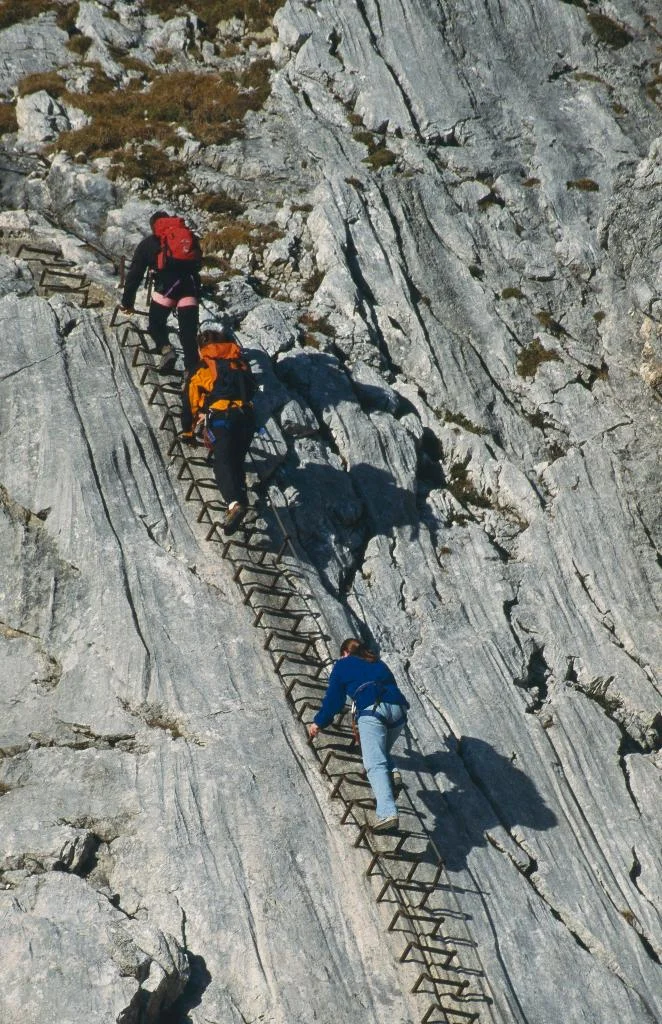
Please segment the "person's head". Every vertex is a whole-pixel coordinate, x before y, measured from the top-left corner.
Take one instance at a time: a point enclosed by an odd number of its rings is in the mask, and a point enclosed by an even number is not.
[[[199,332],[197,340],[199,350],[208,345],[219,343],[233,340],[231,332],[224,328],[218,329],[209,329]]]
[[[162,210],[158,210],[151,216],[149,222],[151,231],[153,231],[155,223],[160,219],[169,218],[170,214]]]
[[[352,655],[367,661],[373,662],[379,660],[378,655],[359,640],[352,637],[344,640],[340,647],[340,653],[341,657]]]

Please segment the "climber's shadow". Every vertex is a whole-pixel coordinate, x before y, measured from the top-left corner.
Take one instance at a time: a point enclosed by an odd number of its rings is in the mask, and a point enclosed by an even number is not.
[[[296,523],[297,533],[313,556],[313,561],[322,569],[333,556],[333,534],[355,530],[360,533],[363,545],[369,537],[391,534],[393,528],[410,525],[413,540],[419,528],[415,497],[411,492],[399,486],[388,472],[367,464],[357,464],[346,471],[324,462],[311,461],[295,465],[288,465],[288,484],[294,489],[289,511]]]
[[[273,548],[278,549],[284,532],[296,542],[298,557],[313,566],[329,589],[335,592],[336,584],[330,581],[335,573],[351,574],[353,562],[346,564],[347,552],[362,551],[370,539],[379,535],[390,536],[395,527],[410,526],[412,541],[418,536],[419,522],[415,496],[409,491],[398,486],[392,476],[383,470],[364,464],[355,465],[348,471],[322,461],[298,461],[290,456],[284,481],[287,492],[287,503],[278,508],[280,525],[273,521],[273,509],[262,508],[266,533]]]
[[[509,832],[521,828],[542,831],[552,828],[557,822],[556,815],[546,804],[530,777],[517,767],[513,760],[500,754],[488,743],[478,738],[464,736],[458,741],[451,737],[447,750],[424,756],[408,750],[406,766],[415,770],[421,784],[418,796],[434,816],[433,837],[446,866],[450,871],[466,869],[468,856],[472,849],[487,845],[486,832],[500,826]],[[433,775],[438,785],[433,789],[429,784],[429,775]]]
[[[389,535],[394,527],[412,526],[412,541],[418,535],[419,519],[415,494],[397,484],[393,476],[384,470],[366,463],[360,463],[349,468],[349,476],[355,490],[362,500],[364,505],[366,518],[369,522],[371,535]]]

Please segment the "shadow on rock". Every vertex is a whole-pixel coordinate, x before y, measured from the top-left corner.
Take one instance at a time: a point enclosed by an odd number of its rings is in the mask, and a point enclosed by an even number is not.
[[[388,535],[394,527],[412,526],[412,540],[418,535],[419,519],[415,494],[397,484],[393,476],[384,470],[365,463],[361,463],[351,467],[349,477],[356,491],[363,500],[366,516],[370,525],[370,536]]]
[[[189,960],[191,972],[187,986],[175,1002],[159,1016],[159,1024],[192,1024],[192,1019],[188,1012],[201,1004],[203,994],[211,980],[211,975],[207,969],[204,957],[189,954]]]
[[[557,824],[556,815],[546,804],[530,777],[515,764],[514,760],[499,753],[488,743],[478,738],[464,736],[458,741],[451,737],[448,750],[424,757],[411,750],[411,759],[401,761],[404,766],[415,769],[422,787],[417,795],[435,817],[433,837],[448,871],[458,871],[466,868],[468,855],[472,849],[487,845],[486,832],[500,827],[511,833],[519,828],[543,832]],[[436,776],[441,792],[426,786],[426,775]]]
[[[418,516],[414,496],[396,484],[392,476],[386,472],[361,463],[347,471],[321,460],[312,440],[304,439],[309,445],[300,449],[298,463],[289,460],[279,483],[287,493],[292,535],[297,537],[300,547],[333,594],[341,591],[361,563],[367,543],[378,535],[389,536],[395,527],[411,526],[413,539],[418,531]]]

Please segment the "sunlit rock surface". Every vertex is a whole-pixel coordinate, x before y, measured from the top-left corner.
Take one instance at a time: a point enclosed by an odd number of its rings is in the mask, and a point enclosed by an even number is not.
[[[189,151],[197,187],[241,196],[256,224],[277,221],[283,231],[256,266],[237,252],[236,274],[219,280],[204,315],[233,319],[261,374],[260,415],[275,439],[271,490],[309,573],[333,646],[359,624],[395,671],[412,704],[412,740],[399,760],[408,793],[440,850],[477,947],[491,1004],[481,1006],[481,1022],[656,1022],[662,1018],[660,890],[660,384],[662,380],[661,164],[658,37],[652,3],[599,12],[562,2],[501,6],[330,2],[286,2],[275,18],[273,93],[262,111],[247,114],[244,138]],[[5,135],[3,207],[0,223],[0,322],[5,340],[0,382],[1,710],[0,732],[0,925],[6,957],[0,1015],[9,1024],[77,1020],[157,1021],[175,999],[175,1022],[407,1022],[421,1019],[357,852],[351,847],[227,566],[204,544],[109,323],[114,287],[108,266],[80,238],[128,256],[159,199],[107,181],[104,166],[80,166],[63,154],[29,165]],[[178,29],[119,4],[81,3],[78,25],[110,72],[113,46],[132,45],[146,62]],[[39,294],[35,266],[14,258],[17,237],[48,239],[108,290],[107,307],[91,310]],[[4,90],[35,69],[18,43],[32,32],[44,71],[73,60],[48,15],[0,33]]]

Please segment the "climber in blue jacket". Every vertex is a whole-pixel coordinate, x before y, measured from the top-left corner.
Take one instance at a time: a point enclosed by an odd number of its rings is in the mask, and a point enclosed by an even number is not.
[[[406,714],[409,704],[397,685],[392,673],[376,654],[355,638],[349,638],[341,644],[339,660],[334,664],[322,704],[308,730],[311,739],[315,738],[343,708],[348,697],[354,703],[353,713],[358,725],[364,766],[376,800],[376,821],[372,827],[374,832],[397,829],[399,821],[393,790],[393,768],[390,753],[407,720]]]

